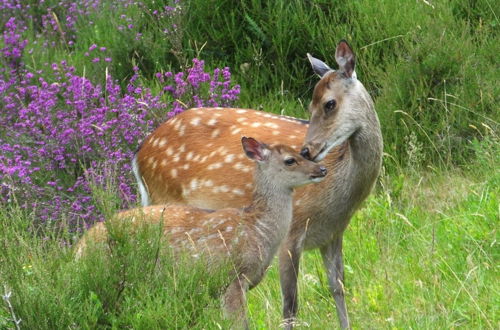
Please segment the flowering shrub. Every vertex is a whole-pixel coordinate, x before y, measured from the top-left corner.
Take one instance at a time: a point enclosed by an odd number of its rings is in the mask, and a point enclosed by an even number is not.
[[[239,86],[232,86],[229,68],[216,69],[211,73],[205,72],[204,62],[193,58],[192,67],[185,72],[174,73],[170,72],[156,74],[157,81],[162,87],[160,92],[154,95],[149,88],[140,83],[139,69],[135,68],[126,90],[122,90],[117,82],[108,74],[102,85],[75,73],[75,68],[63,61],[44,66],[43,70],[31,71],[22,63],[22,54],[28,42],[21,37],[25,28],[12,18],[7,21],[1,40],[0,64],[5,68],[0,71],[0,131],[0,204],[16,201],[26,207],[33,208],[42,222],[64,218],[74,224],[82,222],[88,224],[98,220],[101,216],[91,196],[92,184],[103,185],[110,181],[114,182],[125,208],[135,201],[130,161],[141,140],[157,125],[165,119],[193,106],[228,106],[238,98]],[[89,52],[96,51],[97,45],[91,45]],[[106,51],[101,46],[98,51]]]

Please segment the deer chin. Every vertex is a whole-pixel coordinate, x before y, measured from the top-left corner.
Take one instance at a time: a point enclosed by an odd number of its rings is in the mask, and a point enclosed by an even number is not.
[[[325,176],[320,176],[322,177],[311,177],[310,181],[314,183],[316,183],[320,182],[324,180]]]
[[[342,144],[355,134],[357,130],[354,130],[348,134],[339,137],[333,140],[332,144],[329,141],[325,142],[325,143],[318,154],[312,159],[314,162],[318,162],[323,160],[332,149]]]

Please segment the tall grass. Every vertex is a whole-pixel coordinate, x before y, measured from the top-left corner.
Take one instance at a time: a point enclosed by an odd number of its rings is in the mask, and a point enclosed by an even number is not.
[[[131,235],[124,235],[129,231],[124,225],[114,229],[105,249],[99,247],[89,248],[83,259],[76,261],[71,244],[77,239],[69,231],[64,229],[57,233],[52,230],[35,230],[31,213],[18,208],[0,209],[0,234],[2,238],[0,257],[0,283],[4,294],[11,291],[10,302],[14,315],[3,302],[0,311],[0,327],[5,328],[13,327],[12,315],[21,320],[21,329],[110,328],[158,329],[162,328],[179,329],[229,326],[221,317],[219,297],[228,280],[228,272],[222,267],[208,275],[204,263],[187,257],[175,257],[161,242],[162,229],[155,227],[142,227]]]

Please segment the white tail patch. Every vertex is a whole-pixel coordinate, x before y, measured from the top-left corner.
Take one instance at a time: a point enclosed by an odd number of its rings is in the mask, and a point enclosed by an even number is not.
[[[135,154],[133,159],[132,162],[132,170],[138,185],[139,193],[141,200],[141,204],[142,206],[146,206],[150,205],[150,202],[149,195],[143,180],[140,174],[139,168],[138,167],[137,154]]]

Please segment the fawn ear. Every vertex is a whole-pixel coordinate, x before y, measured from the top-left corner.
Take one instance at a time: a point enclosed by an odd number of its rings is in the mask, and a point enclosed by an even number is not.
[[[345,40],[341,40],[337,46],[335,55],[336,61],[339,66],[339,70],[345,74],[349,78],[356,77],[355,71],[355,56],[351,48]]]
[[[320,77],[323,77],[324,74],[332,70],[327,64],[320,60],[313,57],[308,53],[307,52],[307,56],[315,73]]]
[[[253,138],[249,137],[242,137],[241,141],[244,150],[247,156],[251,159],[257,161],[263,161],[267,160],[270,154],[270,150],[268,148],[265,144],[259,142]]]

